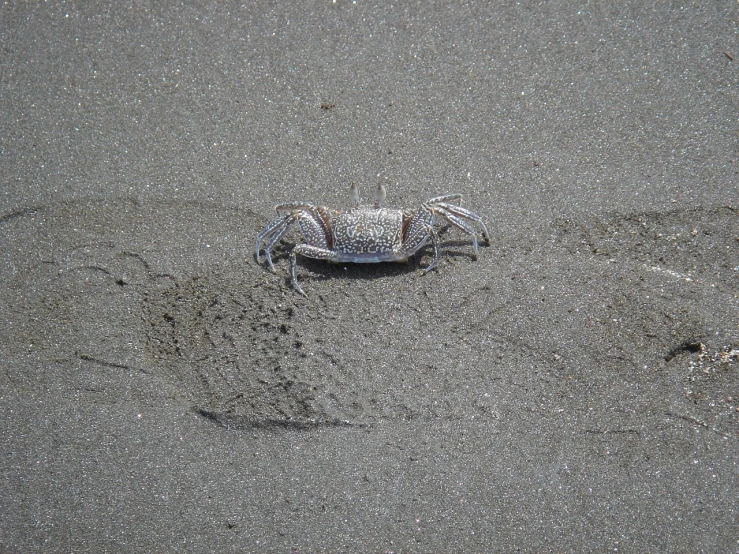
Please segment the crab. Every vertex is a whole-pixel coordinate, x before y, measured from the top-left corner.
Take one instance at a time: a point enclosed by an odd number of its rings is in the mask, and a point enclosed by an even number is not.
[[[443,219],[472,238],[475,257],[478,253],[477,231],[473,224],[479,225],[487,245],[490,245],[490,235],[481,217],[473,212],[450,202],[461,201],[460,193],[434,197],[428,200],[415,210],[385,208],[386,189],[379,184],[374,207],[361,207],[358,187],[353,183],[349,189],[353,207],[346,212],[302,202],[286,203],[275,207],[280,217],[266,226],[256,239],[256,261],[261,264],[260,252],[263,251],[270,270],[276,272],[271,256],[272,251],[293,224],[297,223],[306,243],[295,245],[289,255],[291,285],[300,295],[307,296],[297,281],[297,255],[337,263],[347,262],[356,263],[400,262],[406,261],[424,247],[430,239],[434,250],[434,259],[424,270],[424,274],[435,268],[439,261],[438,235],[434,227],[437,216]]]

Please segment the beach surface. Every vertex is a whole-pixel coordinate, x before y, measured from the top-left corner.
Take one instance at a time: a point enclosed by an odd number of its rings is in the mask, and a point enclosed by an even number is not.
[[[0,408],[5,418],[0,430],[0,552],[739,552],[739,5],[735,2],[644,5],[640,2],[384,3],[339,0],[292,3],[163,2],[7,3],[0,7]],[[351,182],[371,204],[378,184],[386,186],[388,207],[414,209],[430,197],[460,192],[463,205],[484,217],[493,240],[474,257],[470,238],[439,221],[441,262],[425,275],[434,252],[427,246],[406,264],[334,264],[299,258],[298,278],[307,298],[290,289],[288,253],[302,238],[295,229],[275,249],[276,274],[255,260],[255,237],[275,218],[274,205],[297,200],[347,210]]]

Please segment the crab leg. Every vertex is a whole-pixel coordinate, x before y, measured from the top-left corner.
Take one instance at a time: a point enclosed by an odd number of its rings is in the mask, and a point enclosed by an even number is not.
[[[477,231],[462,219],[441,209],[436,208],[432,208],[433,212],[444,218],[455,227],[467,234],[471,236],[473,242],[474,252],[477,257],[478,251]]]
[[[464,208],[444,202],[438,202],[433,205],[440,209],[440,213],[446,217],[447,212],[455,215],[460,218],[476,222],[482,227],[483,235],[488,245],[490,242],[490,236],[482,218],[478,215]]]
[[[284,203],[276,206],[277,213],[281,215],[285,212],[294,212],[298,211],[303,210],[311,211],[317,208],[312,204],[304,202],[293,202],[291,203]]]
[[[271,252],[277,244],[287,232],[292,224],[299,219],[300,214],[298,212],[294,214],[290,214],[286,219],[285,226],[280,229],[271,239],[265,249],[265,256],[267,259],[272,272],[276,272],[271,259]]]
[[[256,246],[256,258],[258,263],[261,263],[260,252],[262,243],[269,239],[269,241],[263,250],[271,271],[276,273],[271,257],[271,252],[279,241],[286,233],[291,225],[298,217],[299,213],[290,213],[277,220],[272,223],[258,236]]]
[[[432,270],[438,263],[439,259],[438,240],[438,236],[432,225],[426,224],[425,226],[427,231],[429,232],[434,250],[434,258],[429,266],[424,269],[424,274]]]
[[[294,289],[303,296],[307,296],[303,289],[300,286],[297,281],[297,259],[295,249],[293,249],[290,253],[289,257],[290,261],[290,272],[291,284]]]
[[[448,194],[450,195],[445,195],[432,198],[426,201],[426,204],[430,204],[443,203],[453,200],[461,201],[463,195],[459,194]]]
[[[274,230],[282,225],[284,225],[286,220],[290,216],[284,216],[272,222],[258,235],[256,243],[256,258],[258,263],[261,262],[260,256],[261,246],[268,236],[270,236]]]
[[[441,215],[454,226],[456,227],[470,236],[473,242],[473,249],[476,257],[478,254],[478,247],[477,234],[474,228],[473,228],[467,223],[463,220],[449,213],[442,213]]]
[[[300,244],[295,247],[290,254],[290,270],[291,284],[298,292],[304,296],[308,296],[306,294],[297,282],[297,254],[314,259],[333,261],[336,257],[336,254],[330,250],[305,244]]]

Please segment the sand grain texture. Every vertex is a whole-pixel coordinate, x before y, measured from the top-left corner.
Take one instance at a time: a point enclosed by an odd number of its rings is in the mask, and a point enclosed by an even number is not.
[[[161,4],[0,6],[3,55],[0,59],[0,259],[0,405],[7,420],[1,429],[0,551],[71,552],[365,552],[656,551],[731,552],[739,548],[739,262],[737,65],[724,51],[739,53],[736,4],[701,6],[525,3],[516,6],[354,3],[340,1],[291,5]],[[280,202],[300,200],[347,208],[349,183],[356,182],[369,198],[379,180],[387,185],[389,206],[409,208],[438,193],[461,192],[466,206],[485,216],[494,240],[474,260],[470,241],[452,229],[441,230],[443,257],[437,270],[422,276],[429,248],[407,264],[350,265],[301,260],[299,274],[307,299],[289,289],[287,252],[301,237],[292,232],[276,250],[276,276],[254,261],[254,240]]]

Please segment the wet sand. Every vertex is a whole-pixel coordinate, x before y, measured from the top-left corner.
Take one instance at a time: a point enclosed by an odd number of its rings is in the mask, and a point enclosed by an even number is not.
[[[554,3],[511,6],[377,5],[341,1],[281,5],[45,5],[1,6],[0,109],[0,281],[0,404],[3,412],[0,550],[6,552],[603,552],[732,552],[739,548],[739,283],[737,6],[691,7]],[[431,196],[455,192],[487,221],[493,240],[474,258],[468,237],[440,224],[442,259],[436,271],[422,275],[433,254],[427,247],[407,264],[333,265],[301,258],[298,275],[307,299],[289,289],[287,254],[301,237],[294,231],[276,248],[276,275],[254,260],[255,236],[275,217],[274,204],[302,200],[343,209],[353,181],[369,203],[379,182],[386,185],[390,207],[414,208]]]

